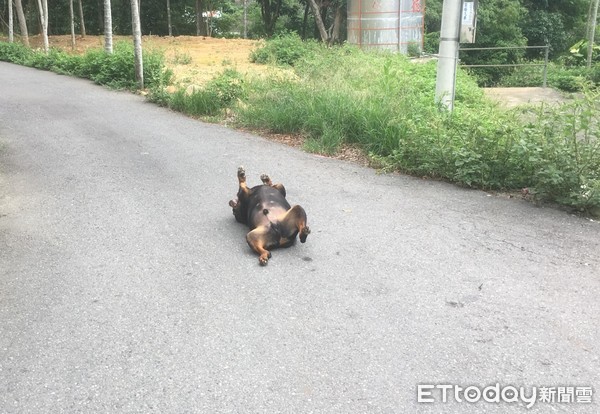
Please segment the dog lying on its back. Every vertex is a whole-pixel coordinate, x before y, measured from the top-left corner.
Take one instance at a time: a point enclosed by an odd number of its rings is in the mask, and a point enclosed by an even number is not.
[[[273,184],[267,174],[261,175],[262,184],[248,189],[246,182],[246,175],[243,167],[239,167],[237,174],[239,185],[237,199],[231,200],[229,204],[237,221],[248,225],[251,231],[247,234],[246,239],[249,245],[259,256],[260,265],[266,265],[271,255],[269,250],[279,247],[288,247],[294,243],[298,234],[300,239],[303,244],[311,230],[307,225],[307,217],[303,208],[298,205],[291,207],[286,198],[286,190],[282,184]]]

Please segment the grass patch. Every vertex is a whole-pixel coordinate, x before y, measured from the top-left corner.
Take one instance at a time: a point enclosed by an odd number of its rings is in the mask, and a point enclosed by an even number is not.
[[[181,88],[172,94],[166,93],[163,88],[154,88],[149,95],[149,99],[156,103],[193,116],[217,116],[226,108],[234,106],[237,101],[245,95],[245,83],[242,75],[232,69],[227,69],[202,87],[192,88]]]

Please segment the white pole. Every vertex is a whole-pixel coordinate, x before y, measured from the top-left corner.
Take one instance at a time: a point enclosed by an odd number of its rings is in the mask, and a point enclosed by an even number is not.
[[[441,28],[441,34],[439,48],[436,85],[436,103],[440,103],[451,112],[453,108],[457,64],[462,0],[444,0],[443,4]]]

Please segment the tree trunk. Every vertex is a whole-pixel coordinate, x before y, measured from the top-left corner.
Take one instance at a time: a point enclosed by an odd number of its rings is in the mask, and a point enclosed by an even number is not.
[[[168,30],[168,34],[171,38],[172,34],[173,36],[172,31],[171,10],[170,0],[167,0],[167,18]]]
[[[271,37],[274,33],[276,22],[280,14],[283,0],[264,0],[257,0],[261,6],[261,16],[264,24],[267,37]]]
[[[202,16],[201,7],[201,0],[196,0],[195,4],[196,18],[196,35],[199,36],[201,35],[201,20]]]
[[[43,42],[43,49],[47,54],[49,50],[48,29],[48,13],[47,0],[38,0],[39,15],[41,26],[41,31]]]
[[[587,69],[591,68],[593,49],[594,42],[595,38],[595,28],[596,28],[598,12],[600,0],[593,0],[593,10],[591,13],[589,23],[590,21],[589,30],[588,46],[587,61]],[[591,4],[590,7],[591,10]]]
[[[212,35],[210,23],[211,21],[211,15],[210,4],[206,4],[206,19],[205,24],[206,30],[206,34],[209,38]]]
[[[307,1],[304,13],[303,20],[301,36],[302,40],[306,40],[306,34],[308,22],[308,13],[309,15],[310,6]]]
[[[138,87],[141,91],[144,87],[143,66],[142,43],[141,27],[140,18],[140,14],[139,9],[138,0],[131,0],[132,27],[134,48],[135,68],[136,81],[138,82]]]
[[[331,31],[331,35],[329,40],[329,44],[331,45],[339,39],[340,29],[341,24],[342,20],[342,11],[343,7],[340,3],[336,8],[335,13],[333,25]]]
[[[79,9],[79,13],[81,29],[81,35],[82,39],[85,38],[86,34],[85,24],[84,17],[82,2],[82,0],[80,0],[78,1]]]
[[[247,10],[247,0],[243,0],[243,38],[246,39],[247,39],[247,29],[248,25]]]
[[[111,5],[110,0],[104,0],[104,49],[107,53],[111,54],[113,53],[112,30],[112,16]]]
[[[69,0],[69,8],[70,18],[71,38],[71,42],[72,50],[75,50],[76,43],[75,38],[75,32],[74,17],[74,13],[73,0]]]
[[[22,4],[22,0],[15,0],[15,3],[20,32],[22,42],[25,46],[29,47],[30,45],[28,36],[28,32],[26,20]]]
[[[13,0],[8,0],[8,14],[9,12],[8,19],[8,30],[9,32],[8,37],[9,43],[13,43],[14,41],[14,37],[13,16]]]
[[[324,43],[328,43],[328,35],[326,30],[321,16],[320,9],[315,0],[308,0],[312,10],[315,17],[316,26],[317,26],[321,39]]]

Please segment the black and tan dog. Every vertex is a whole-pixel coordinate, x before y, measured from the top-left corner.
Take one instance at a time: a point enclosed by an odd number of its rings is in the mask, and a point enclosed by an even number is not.
[[[269,250],[279,247],[288,247],[294,243],[298,234],[300,239],[303,244],[311,230],[307,225],[307,217],[304,209],[298,205],[291,207],[286,198],[286,190],[282,184],[273,184],[269,176],[265,174],[261,175],[262,184],[248,189],[246,182],[246,175],[243,167],[239,167],[237,174],[239,185],[239,190],[236,199],[229,202],[237,221],[248,225],[251,231],[247,234],[246,239],[249,245],[259,256],[260,265],[266,265],[271,255]]]

